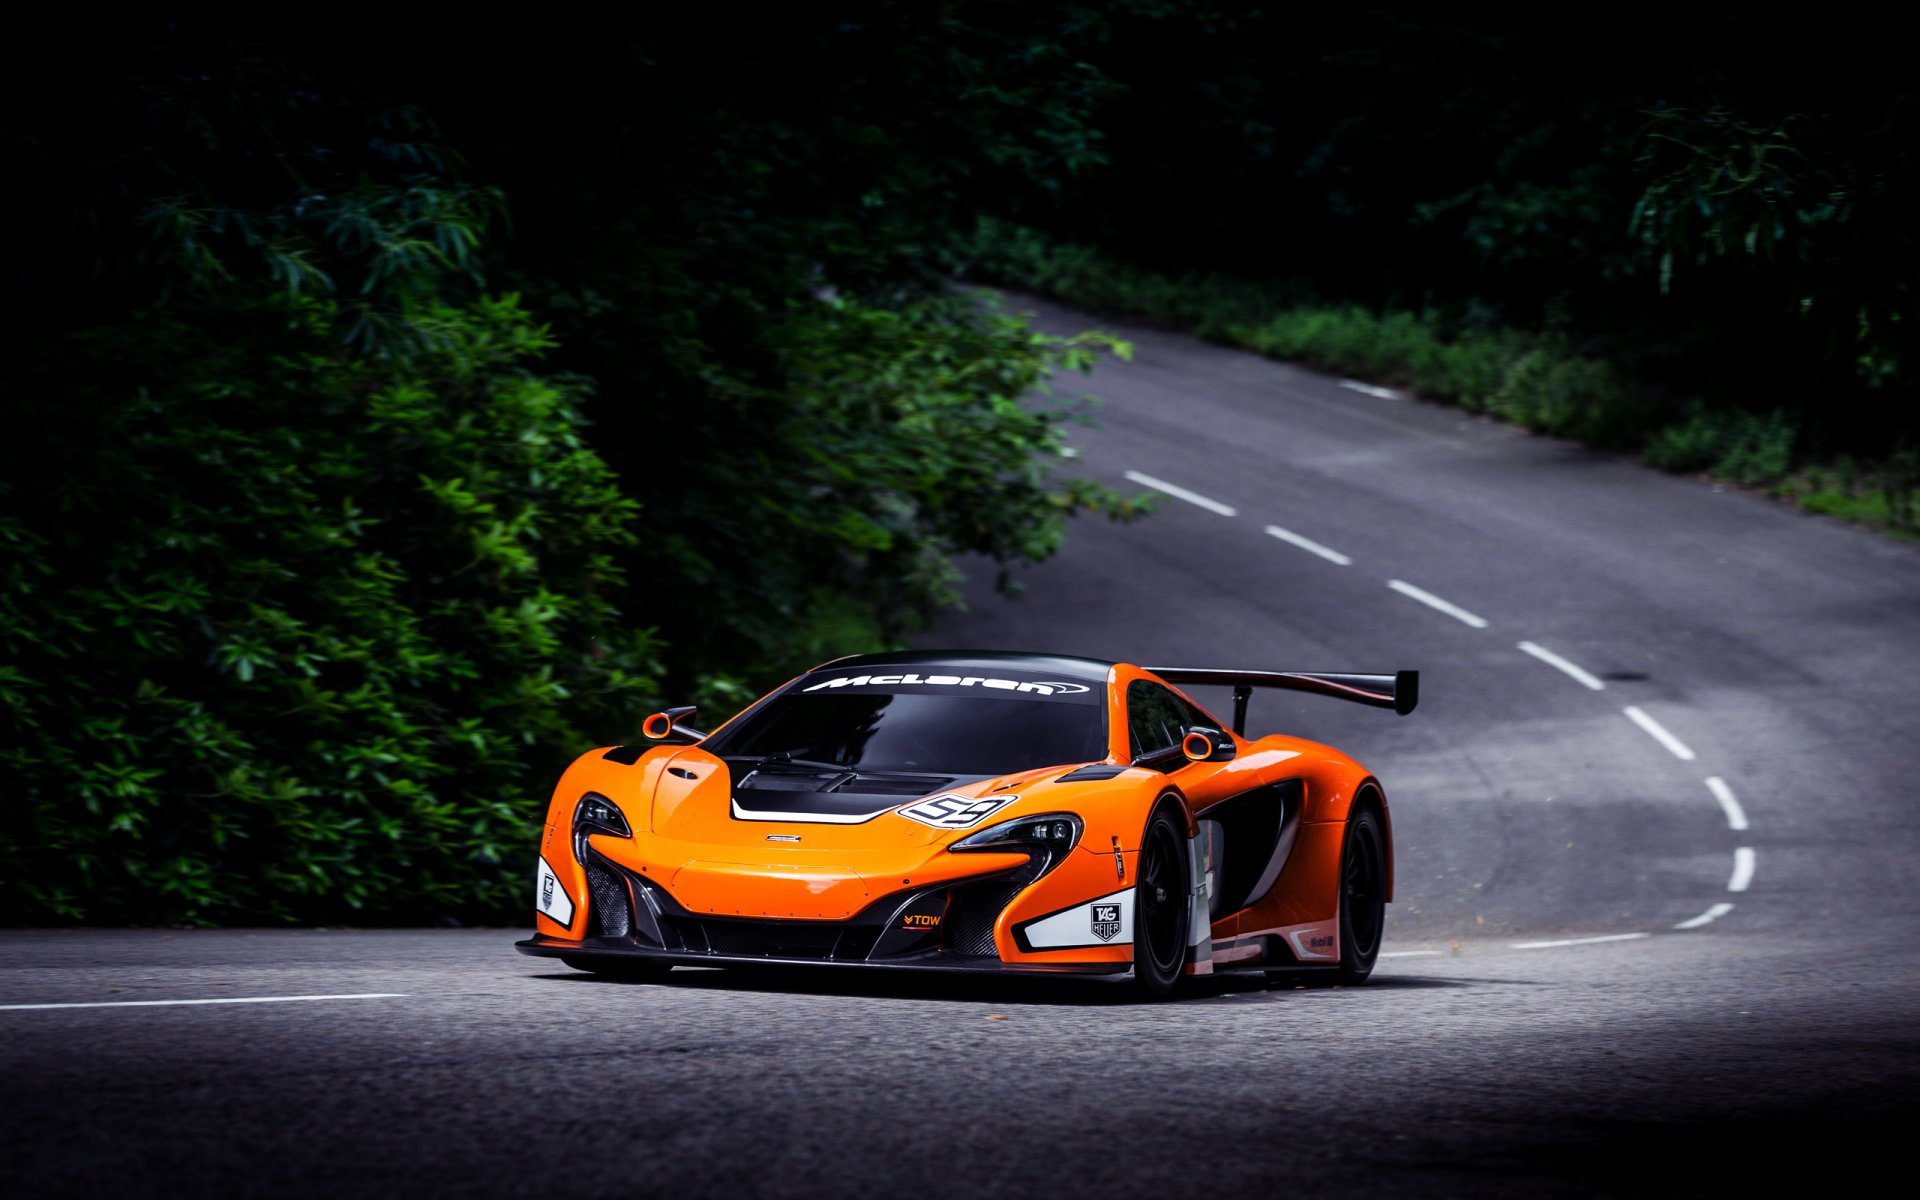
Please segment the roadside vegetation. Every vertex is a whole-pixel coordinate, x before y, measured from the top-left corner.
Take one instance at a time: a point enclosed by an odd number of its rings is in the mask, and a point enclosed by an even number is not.
[[[964,278],[1026,290],[1098,314],[1141,319],[1241,348],[1494,416],[1538,432],[1641,455],[1654,466],[1676,473],[1703,474],[1899,536],[1916,536],[1915,495],[1920,488],[1920,452],[1903,442],[1858,454],[1821,452],[1801,397],[1780,398],[1783,406],[1760,412],[1694,395],[1678,396],[1563,333],[1526,331],[1447,314],[1438,308],[1377,310],[1358,304],[1315,301],[1297,284],[1266,284],[1214,274],[1168,275],[1125,263],[1096,247],[1058,241],[1037,230],[987,218],[953,243],[954,269]]]
[[[1051,555],[1074,513],[1133,516],[1131,502],[1087,481],[1055,476],[1063,426],[1085,407],[1075,395],[1036,399],[1054,377],[1123,347],[1101,337],[1051,338],[952,290],[912,244],[950,211],[940,192],[968,172],[1071,174],[1091,98],[1048,24],[970,37],[950,4],[851,30],[797,15],[721,39],[713,17],[662,16],[625,30],[529,33],[506,45],[396,18],[379,38],[244,20],[136,20],[107,31],[55,22],[8,79],[0,142],[20,181],[3,206],[15,307],[0,393],[0,870],[0,923],[521,920],[535,835],[554,778],[575,753],[635,737],[645,713],[695,698],[719,721],[766,685],[832,655],[881,648],[955,597],[957,555],[983,555],[1007,568]],[[960,78],[1004,79],[1007,92],[967,98]]]

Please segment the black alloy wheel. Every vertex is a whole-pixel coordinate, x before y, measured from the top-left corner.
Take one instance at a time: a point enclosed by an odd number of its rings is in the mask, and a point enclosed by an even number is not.
[[[1340,931],[1340,962],[1338,973],[1341,983],[1364,984],[1374,968],[1381,946],[1385,917],[1386,861],[1381,819],[1373,808],[1359,808],[1348,820],[1342,856],[1339,911]]]
[[[1137,865],[1134,931],[1135,987],[1151,998],[1163,998],[1173,992],[1185,962],[1192,906],[1188,876],[1189,864],[1184,821],[1177,803],[1162,801],[1146,824]]]

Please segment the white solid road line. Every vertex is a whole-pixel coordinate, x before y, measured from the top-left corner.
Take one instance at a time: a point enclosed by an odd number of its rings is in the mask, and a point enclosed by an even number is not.
[[[1397,579],[1388,581],[1389,588],[1448,615],[1476,629],[1484,629],[1489,625],[1486,620],[1420,588]]]
[[[1233,517],[1237,515],[1237,508],[1140,472],[1127,470],[1124,477],[1130,481],[1224,516]]]
[[[1549,665],[1562,672],[1591,690],[1604,690],[1604,683],[1598,678],[1565,658],[1530,641],[1523,641],[1517,644],[1518,649]]]
[[[1735,849],[1734,869],[1728,884],[1729,892],[1745,892],[1753,880],[1756,862],[1754,850],[1746,846]]]
[[[1384,399],[1401,399],[1400,394],[1390,389],[1368,384],[1353,380],[1342,380],[1339,386],[1354,391]]]
[[[1748,820],[1741,805],[1728,785],[1719,777],[1708,777],[1705,781],[1706,786],[1724,810],[1730,830],[1743,831],[1749,828]]]
[[[1443,952],[1435,950],[1415,950],[1411,951],[1383,952],[1378,957],[1389,958],[1424,956],[1438,956]]]
[[[1732,903],[1720,902],[1714,904],[1705,912],[1700,915],[1679,923],[1672,927],[1677,930],[1688,930],[1702,927],[1732,911],[1734,907]]]
[[[1269,525],[1264,529],[1267,534],[1318,556],[1337,565],[1348,566],[1352,561],[1348,556],[1305,537],[1275,525]]]
[[[144,1007],[249,1004],[389,998],[402,998],[407,994],[395,993],[315,995],[160,1000],[132,1001],[52,1003],[0,1005],[0,1011],[46,1010],[56,1009]]]
[[[1644,932],[1545,941],[1516,943],[1511,944],[1510,948],[1518,950],[1542,949],[1643,939],[1651,936]]]
[[[1678,758],[1687,761],[1695,760],[1696,755],[1691,749],[1637,706],[1628,706],[1622,710],[1626,716]]]

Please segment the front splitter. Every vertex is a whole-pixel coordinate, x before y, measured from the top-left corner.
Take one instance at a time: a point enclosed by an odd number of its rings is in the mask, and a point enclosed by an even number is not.
[[[519,952],[532,956],[653,962],[668,965],[701,966],[781,966],[902,971],[1052,975],[1066,974],[1081,975],[1121,974],[1132,971],[1131,963],[1047,964],[1008,963],[997,958],[918,959],[900,960],[783,958],[768,956],[732,956],[637,947],[590,946],[537,934],[514,945]]]

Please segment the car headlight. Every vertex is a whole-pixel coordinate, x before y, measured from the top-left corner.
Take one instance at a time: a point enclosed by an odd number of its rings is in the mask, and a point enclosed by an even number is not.
[[[620,809],[608,798],[596,792],[589,791],[583,794],[577,803],[573,819],[573,828],[576,836],[588,833],[603,833],[625,838],[632,837],[630,826]]]
[[[1078,816],[1070,813],[1053,813],[1023,817],[1002,822],[967,837],[949,847],[949,852],[1023,852],[1029,855],[1029,865],[1016,873],[1015,881],[1023,883],[1036,879],[1059,864],[1078,841],[1084,825]]]

